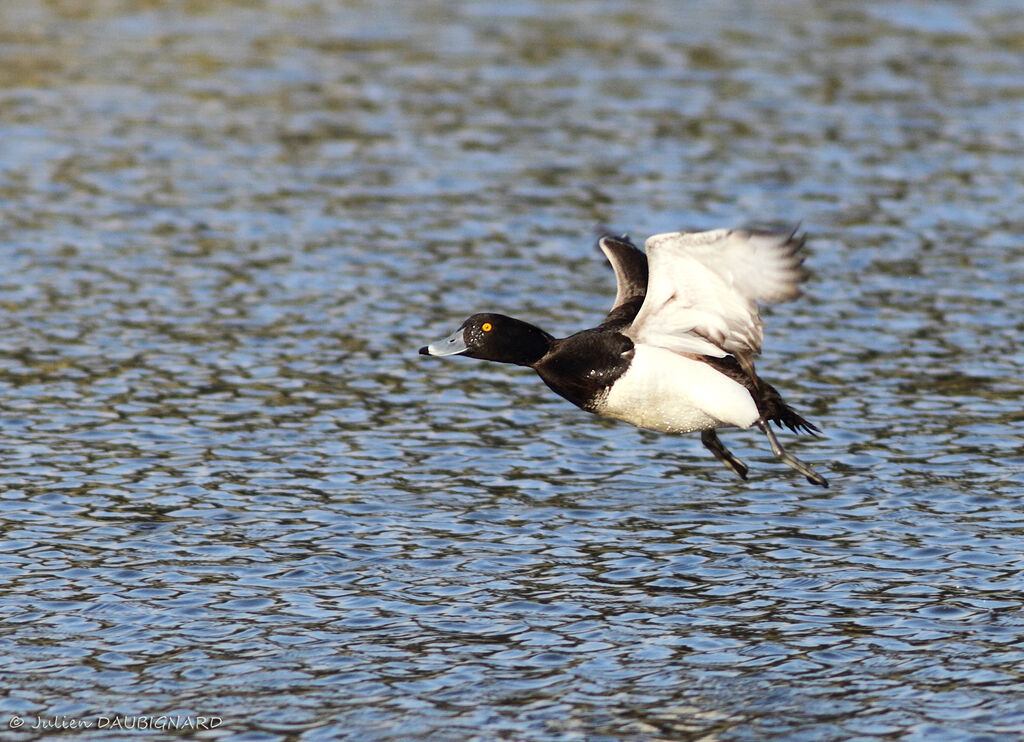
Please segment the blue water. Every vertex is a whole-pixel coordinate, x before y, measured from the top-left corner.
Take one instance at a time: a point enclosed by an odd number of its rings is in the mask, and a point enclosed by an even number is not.
[[[273,0],[258,4],[8,4],[0,7],[0,560],[0,737],[39,738],[110,739],[112,719],[216,718],[202,739],[262,740],[1015,739],[1024,734],[1024,520],[1023,186],[1024,26],[1015,3],[721,3],[708,8],[614,2],[323,3]],[[757,432],[725,431],[722,440],[752,467],[747,483],[727,471],[692,437],[661,436],[587,415],[551,394],[530,371],[462,359],[424,359],[415,351],[481,309],[516,314],[561,336],[596,323],[612,303],[615,280],[592,243],[597,224],[634,234],[755,222],[801,223],[813,275],[801,300],[768,309],[761,371],[826,437],[782,439],[833,482],[821,491],[775,460]],[[167,739],[168,730],[146,728],[132,739]]]

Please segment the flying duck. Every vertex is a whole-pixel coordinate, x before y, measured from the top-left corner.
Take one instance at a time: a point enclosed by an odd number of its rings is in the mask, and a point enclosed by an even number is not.
[[[757,304],[787,302],[800,296],[800,286],[808,277],[802,252],[806,238],[793,231],[717,230],[690,233],[674,232],[653,235],[645,243],[646,255],[624,235],[602,234],[597,242],[615,272],[618,286],[614,303],[601,325],[560,339],[527,322],[497,313],[473,313],[451,336],[421,348],[418,353],[433,356],[455,355],[531,367],[555,393],[586,411],[656,431],[681,434],[699,431],[704,446],[741,478],[747,479],[748,467],[726,448],[716,433],[718,428],[756,426],[765,434],[774,455],[816,485],[828,487],[827,480],[782,447],[768,422],[813,434],[821,431],[789,407],[778,391],[755,373],[754,359],[761,351],[763,327]]]

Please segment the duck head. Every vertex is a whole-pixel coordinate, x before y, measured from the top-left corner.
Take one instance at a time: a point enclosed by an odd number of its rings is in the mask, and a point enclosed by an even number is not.
[[[532,366],[544,356],[549,350],[553,337],[535,326],[521,320],[495,313],[478,313],[467,318],[458,329],[446,338],[420,348],[419,353],[424,355],[439,356],[461,355],[479,359],[525,366]]]

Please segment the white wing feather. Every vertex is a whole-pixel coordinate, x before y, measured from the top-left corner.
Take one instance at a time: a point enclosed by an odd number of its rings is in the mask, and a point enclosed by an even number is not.
[[[790,233],[735,230],[715,230],[695,233],[666,233],[652,236],[645,243],[650,269],[647,294],[641,309],[627,333],[634,340],[675,351],[720,357],[731,354],[757,355],[761,349],[763,333],[757,302],[773,303],[791,300],[800,295],[799,284],[807,277],[799,253],[803,240]]]

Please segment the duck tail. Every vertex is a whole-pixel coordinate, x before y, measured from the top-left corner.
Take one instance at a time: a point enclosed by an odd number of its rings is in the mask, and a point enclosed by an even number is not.
[[[694,356],[699,360],[707,363],[747,388],[754,400],[761,418],[772,422],[780,427],[784,426],[797,433],[803,432],[814,435],[821,435],[820,429],[804,418],[785,402],[776,388],[759,377],[755,372],[752,358],[737,354],[722,357]]]
[[[761,410],[763,417],[773,422],[780,427],[784,426],[797,433],[803,432],[814,435],[821,435],[820,429],[799,414],[783,400],[780,393],[772,386],[761,380]]]
[[[803,432],[817,436],[821,436],[821,430],[812,423],[808,421],[787,405],[783,403],[778,413],[769,419],[780,427],[785,426],[795,433]]]

